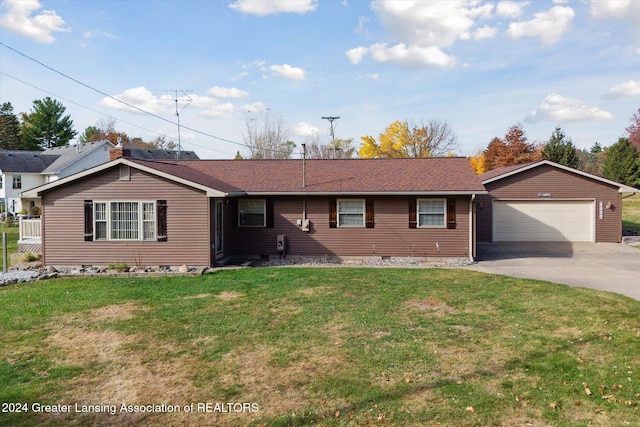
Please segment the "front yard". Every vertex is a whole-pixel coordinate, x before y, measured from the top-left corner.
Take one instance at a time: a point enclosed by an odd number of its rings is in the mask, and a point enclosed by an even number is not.
[[[0,403],[0,425],[65,425],[366,426],[437,426],[516,425],[601,426],[640,424],[640,302],[622,296],[553,284],[457,270],[429,269],[299,268],[262,268],[219,272],[200,277],[129,279],[60,279],[0,289]]]

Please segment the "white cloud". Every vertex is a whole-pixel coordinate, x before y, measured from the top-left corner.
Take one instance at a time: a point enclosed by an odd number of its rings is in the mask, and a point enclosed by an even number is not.
[[[234,105],[230,103],[226,103],[222,104],[216,104],[212,106],[200,113],[202,115],[207,117],[218,118],[226,117],[231,115],[236,109]]]
[[[51,43],[56,40],[51,33],[58,32],[70,32],[69,28],[65,27],[65,21],[52,10],[43,10],[36,14],[43,7],[38,0],[5,0],[2,4],[3,13],[0,16],[0,26],[29,38],[39,43]]]
[[[462,0],[432,1],[403,1],[379,0],[374,2],[372,6],[393,38],[410,45],[443,47],[451,45],[458,39],[468,39],[472,28],[475,23],[474,18],[484,18],[488,17],[493,6],[490,4],[474,7],[477,2],[470,2]]]
[[[267,110],[266,106],[261,102],[255,102],[250,104],[246,104],[240,107],[240,108],[243,112],[250,113],[255,113],[265,111]]]
[[[315,127],[309,123],[305,122],[299,122],[295,128],[294,131],[295,134],[301,136],[305,136],[317,134],[319,130]]]
[[[369,18],[367,17],[360,17],[358,20],[358,24],[355,30],[353,31],[357,34],[360,34],[365,36],[368,37],[370,36],[368,29],[366,28],[367,22],[368,24]]]
[[[160,98],[152,94],[149,90],[144,87],[138,87],[125,90],[123,93],[114,96],[114,97],[128,104],[136,107],[150,113],[159,114],[169,109],[169,107],[173,107],[170,101],[173,101],[170,95],[166,95]],[[138,110],[128,106],[111,98],[105,97],[100,102],[100,104],[106,107],[131,111],[136,112],[141,112]]]
[[[589,121],[606,120],[612,119],[613,115],[606,111],[590,106],[584,104],[577,99],[563,96],[553,93],[546,97],[536,110],[533,110],[530,115],[525,118],[526,122],[535,123],[545,121],[549,121],[557,123],[563,123]]]
[[[288,64],[283,64],[281,65],[273,65],[268,68],[274,73],[274,74],[287,79],[294,80],[305,80],[305,72],[302,68],[293,67]]]
[[[630,80],[611,87],[604,97],[608,99],[616,99],[636,96],[640,95],[640,82],[638,81]]]
[[[594,18],[599,19],[612,18],[627,21],[637,28],[640,28],[640,3],[636,0],[591,0],[591,14]]]
[[[528,1],[524,2],[506,1],[500,1],[496,8],[496,12],[497,16],[507,18],[514,19],[520,17],[522,14],[524,9],[529,5]]]
[[[447,67],[455,63],[455,58],[442,50],[458,40],[480,39],[493,37],[496,33],[496,29],[486,25],[479,28],[477,26],[479,20],[491,18],[495,5],[471,0],[407,1],[375,0],[371,5],[394,43],[378,42],[367,47],[363,46],[353,48],[345,52],[351,62],[355,65],[368,55],[377,62],[391,62],[414,67]]]
[[[474,39],[482,39],[493,38],[497,32],[497,28],[488,26],[484,26],[474,31],[473,36]]]
[[[353,65],[354,64],[358,64],[367,53],[368,52],[368,48],[364,47],[356,47],[358,48],[353,48],[345,52],[345,53]]]
[[[248,76],[250,74],[246,71],[243,71],[231,77],[231,81],[237,81],[242,79]]]
[[[207,92],[210,95],[216,98],[221,98],[240,99],[249,96],[248,92],[235,88],[230,88],[215,86],[208,89]]]
[[[398,44],[388,48],[386,44],[378,43],[367,48],[373,59],[379,62],[394,62],[409,66],[424,66],[445,67],[455,64],[455,59],[436,47],[408,46],[404,44]]]
[[[263,0],[236,0],[235,2],[230,4],[229,7],[241,13],[262,16],[281,13],[291,13],[302,14],[314,11],[317,7],[318,0],[271,0],[267,1]]]
[[[569,28],[569,26],[575,14],[571,7],[555,6],[547,12],[540,12],[535,14],[535,18],[531,20],[511,23],[506,33],[512,38],[529,37],[540,37],[543,43],[548,44],[559,42],[562,36]]]

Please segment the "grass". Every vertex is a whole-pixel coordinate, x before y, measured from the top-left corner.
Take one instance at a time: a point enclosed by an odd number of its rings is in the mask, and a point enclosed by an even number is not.
[[[640,193],[636,193],[634,196],[623,199],[623,214],[622,218],[623,228],[640,232]]]
[[[0,402],[28,403],[29,413],[0,412],[0,425],[68,425],[363,426],[428,426],[525,425],[584,426],[635,425],[640,424],[640,302],[619,295],[528,280],[445,269],[264,268],[220,272],[200,277],[109,279],[60,279],[0,289]],[[93,405],[94,412],[33,412],[31,404]],[[121,405],[179,405],[177,413],[122,412]],[[193,403],[193,412],[183,411]]]
[[[15,253],[18,251],[18,247],[17,243],[19,239],[19,227],[17,226],[7,227],[3,225],[0,225],[0,236],[2,233],[6,233],[7,251],[8,252],[7,259],[10,265],[10,258],[9,254]],[[2,253],[0,249],[0,256],[2,256]],[[0,264],[1,265],[2,260]]]

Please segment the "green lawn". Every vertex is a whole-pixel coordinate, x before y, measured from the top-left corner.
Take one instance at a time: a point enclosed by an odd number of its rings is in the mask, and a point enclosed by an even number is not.
[[[638,231],[640,232],[640,193],[636,193],[633,197],[630,197],[623,199],[623,228]]]
[[[7,257],[8,262],[10,263],[10,258],[9,254],[16,253],[18,249],[17,246],[17,242],[19,239],[19,226],[8,227],[0,225],[0,246],[2,241],[1,238],[2,233],[6,233],[7,249],[8,254]],[[0,258],[0,268],[2,268],[2,261]],[[2,257],[2,251],[0,248],[0,257]]]
[[[200,277],[125,279],[59,279],[0,289],[0,403],[26,403],[27,413],[0,411],[0,425],[84,425],[339,426],[510,426],[514,425],[599,426],[640,425],[640,302],[618,295],[535,281],[444,269],[286,268],[259,268],[215,273]],[[177,405],[176,412],[132,412],[123,412],[122,405]],[[68,406],[47,408],[62,413],[34,412],[34,404]]]

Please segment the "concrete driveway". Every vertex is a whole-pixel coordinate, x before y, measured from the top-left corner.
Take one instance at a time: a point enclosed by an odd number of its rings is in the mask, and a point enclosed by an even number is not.
[[[522,278],[529,278],[618,293],[640,300],[640,249],[623,244],[605,243],[478,243],[478,263],[464,268],[487,273],[498,274]]]

